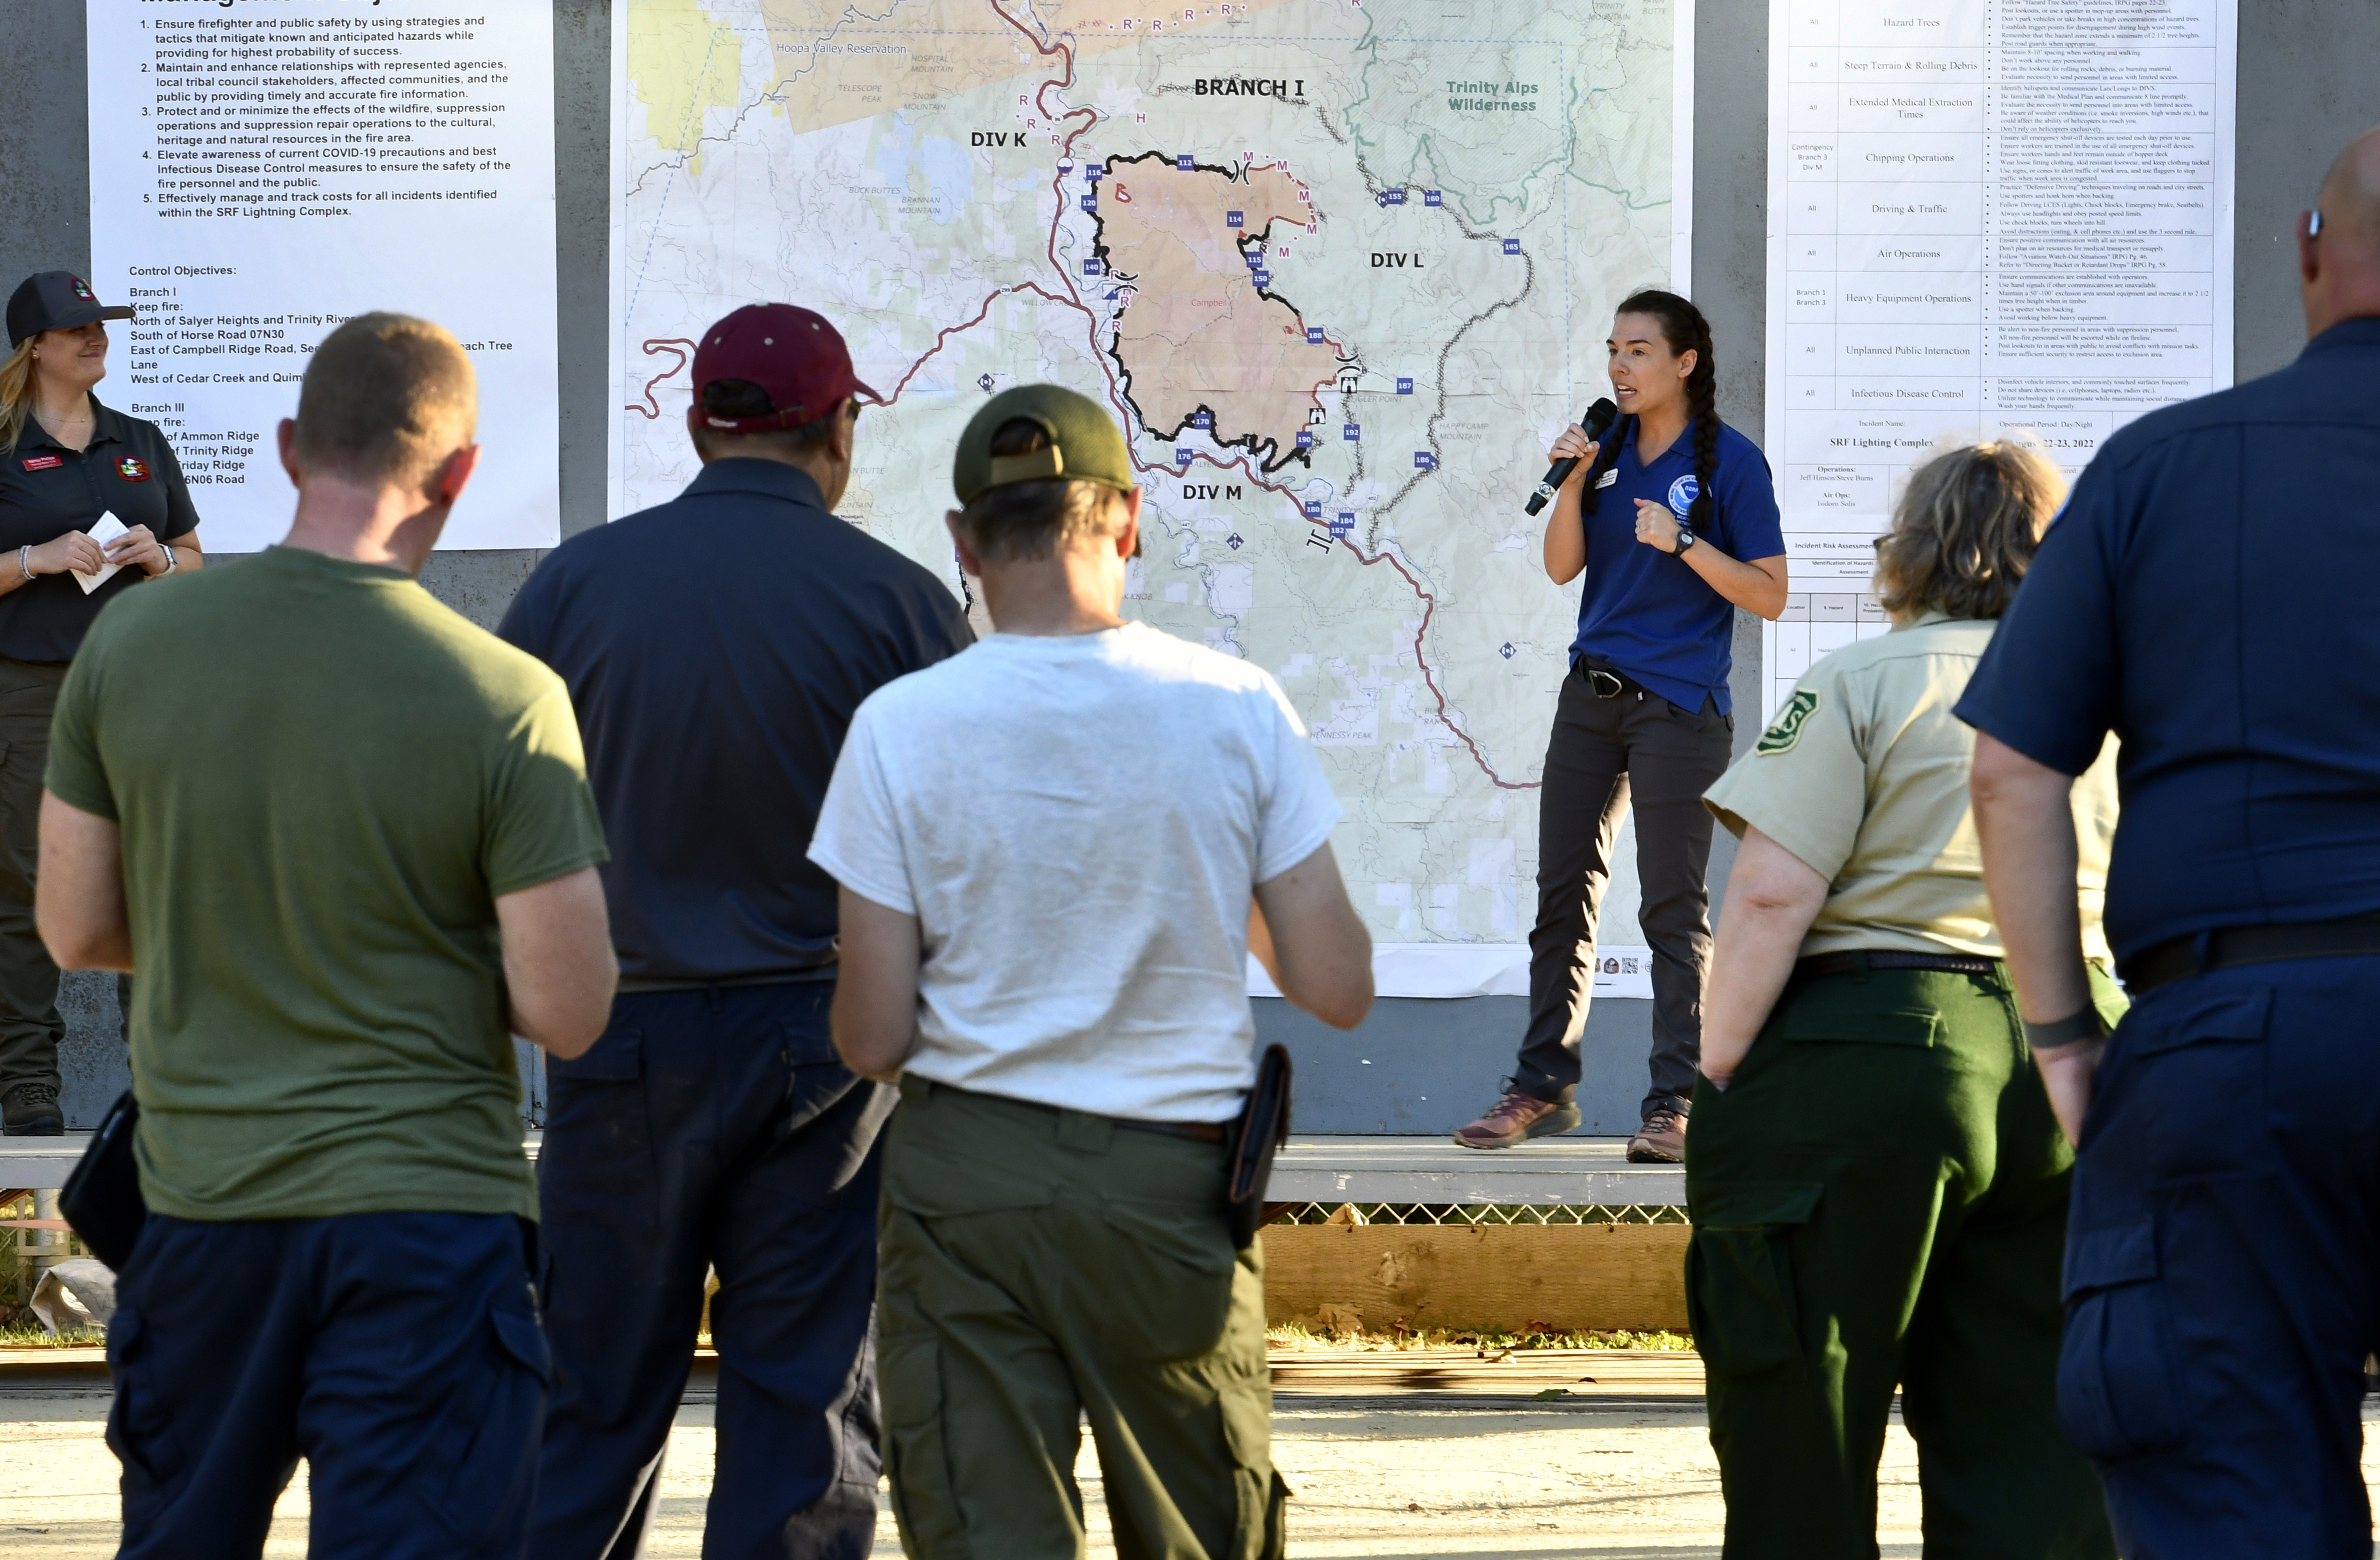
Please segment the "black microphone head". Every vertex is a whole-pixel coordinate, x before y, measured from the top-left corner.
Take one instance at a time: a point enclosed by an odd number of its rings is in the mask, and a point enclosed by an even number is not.
[[[1597,400],[1589,408],[1583,427],[1590,440],[1599,441],[1617,418],[1620,414],[1614,401],[1608,397]]]

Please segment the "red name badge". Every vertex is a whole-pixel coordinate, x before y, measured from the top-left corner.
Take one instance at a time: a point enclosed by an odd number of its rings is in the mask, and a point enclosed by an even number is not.
[[[55,454],[49,454],[33,457],[28,457],[22,462],[23,469],[29,472],[60,467],[63,464],[63,457]]]
[[[121,479],[130,482],[144,482],[151,479],[151,471],[140,457],[125,456],[115,463]]]

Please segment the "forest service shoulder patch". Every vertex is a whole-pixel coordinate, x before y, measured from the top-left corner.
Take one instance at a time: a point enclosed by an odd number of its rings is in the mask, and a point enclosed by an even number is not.
[[[1820,698],[1816,692],[1809,689],[1797,689],[1771,726],[1759,740],[1755,750],[1762,756],[1788,752],[1796,744],[1803,724],[1819,707]]]

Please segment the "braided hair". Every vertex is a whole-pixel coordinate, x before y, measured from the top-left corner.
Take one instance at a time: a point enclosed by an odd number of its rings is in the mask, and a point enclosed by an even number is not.
[[[1698,535],[1703,534],[1715,503],[1713,493],[1719,425],[1716,411],[1716,368],[1712,334],[1707,320],[1689,299],[1665,290],[1643,289],[1620,303],[1614,314],[1645,314],[1656,319],[1674,357],[1694,350],[1698,360],[1684,382],[1694,436],[1694,470],[1697,491],[1684,523]],[[1621,426],[1608,435],[1585,480],[1581,504],[1583,514],[1596,514],[1599,494],[1597,482],[1617,461],[1619,451],[1633,429]]]

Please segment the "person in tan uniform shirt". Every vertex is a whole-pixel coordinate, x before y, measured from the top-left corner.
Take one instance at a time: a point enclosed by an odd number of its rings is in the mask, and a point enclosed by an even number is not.
[[[2033,451],[2005,441],[1950,451],[1917,470],[1879,550],[1877,587],[1894,631],[1830,654],[1805,675],[1767,733],[1706,794],[1706,804],[1742,842],[1718,929],[1687,1175],[1693,1233],[1686,1269],[1690,1316],[1707,1374],[1712,1440],[1723,1471],[1729,1558],[1875,1554],[1876,1471],[1896,1388],[1919,1452],[1928,1553],[2103,1558],[2115,1554],[2095,1474],[2058,1427],[2059,1274],[2072,1155],[2034,1073],[1986,894],[1967,789],[1974,735],[1952,712],[2057,506],[2062,482]],[[2099,917],[2117,811],[2112,744],[2074,788],[2078,905],[2101,1002],[2119,1010]]]

